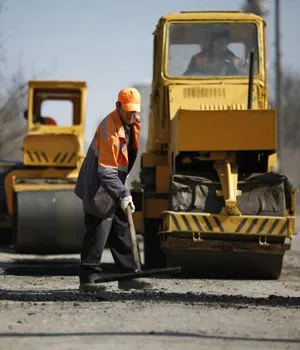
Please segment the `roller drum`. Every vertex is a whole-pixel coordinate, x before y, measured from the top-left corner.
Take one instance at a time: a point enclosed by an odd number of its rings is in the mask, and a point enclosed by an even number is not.
[[[58,191],[24,191],[15,193],[15,200],[16,210],[14,220],[14,242],[16,251],[21,253],[52,254],[79,253],[84,233],[84,216],[81,202],[72,190],[60,190]]]
[[[283,254],[270,254],[236,253],[226,252],[192,251],[188,254],[184,251],[168,251],[166,255],[168,267],[181,266],[183,274],[186,276],[200,277],[205,278],[231,278],[278,279],[281,274],[283,262]]]

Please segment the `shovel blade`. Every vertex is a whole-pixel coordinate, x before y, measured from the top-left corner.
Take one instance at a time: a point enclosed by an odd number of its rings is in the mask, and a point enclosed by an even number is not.
[[[150,276],[167,275],[171,273],[180,272],[182,267],[178,266],[176,267],[162,268],[158,269],[154,269],[142,271],[132,272],[131,273],[113,274],[108,276],[104,276],[94,282],[96,283],[100,283],[116,281],[131,279]]]

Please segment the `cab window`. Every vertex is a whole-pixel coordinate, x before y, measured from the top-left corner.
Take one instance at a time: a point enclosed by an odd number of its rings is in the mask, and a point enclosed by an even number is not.
[[[249,23],[183,23],[170,23],[168,31],[168,43],[169,41],[167,60],[167,75],[173,77],[200,76],[206,77],[211,76],[248,76],[250,52],[254,50],[254,71],[256,75],[259,71],[257,54],[258,56],[257,29],[255,24]]]

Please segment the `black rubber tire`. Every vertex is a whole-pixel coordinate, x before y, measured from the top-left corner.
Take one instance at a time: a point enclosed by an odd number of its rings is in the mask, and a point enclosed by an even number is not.
[[[160,244],[160,238],[158,234],[160,225],[162,220],[156,219],[144,219],[144,259],[145,263],[144,264],[146,269],[161,268],[166,267],[166,257],[161,249]]]

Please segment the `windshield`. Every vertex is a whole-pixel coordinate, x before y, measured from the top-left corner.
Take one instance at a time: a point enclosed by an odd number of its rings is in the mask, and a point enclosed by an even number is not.
[[[167,61],[167,75],[172,77],[189,76],[248,76],[250,52],[254,50],[254,74],[258,73],[257,54],[258,50],[257,43],[257,31],[256,24],[246,23],[170,23],[168,32],[169,42]]]

